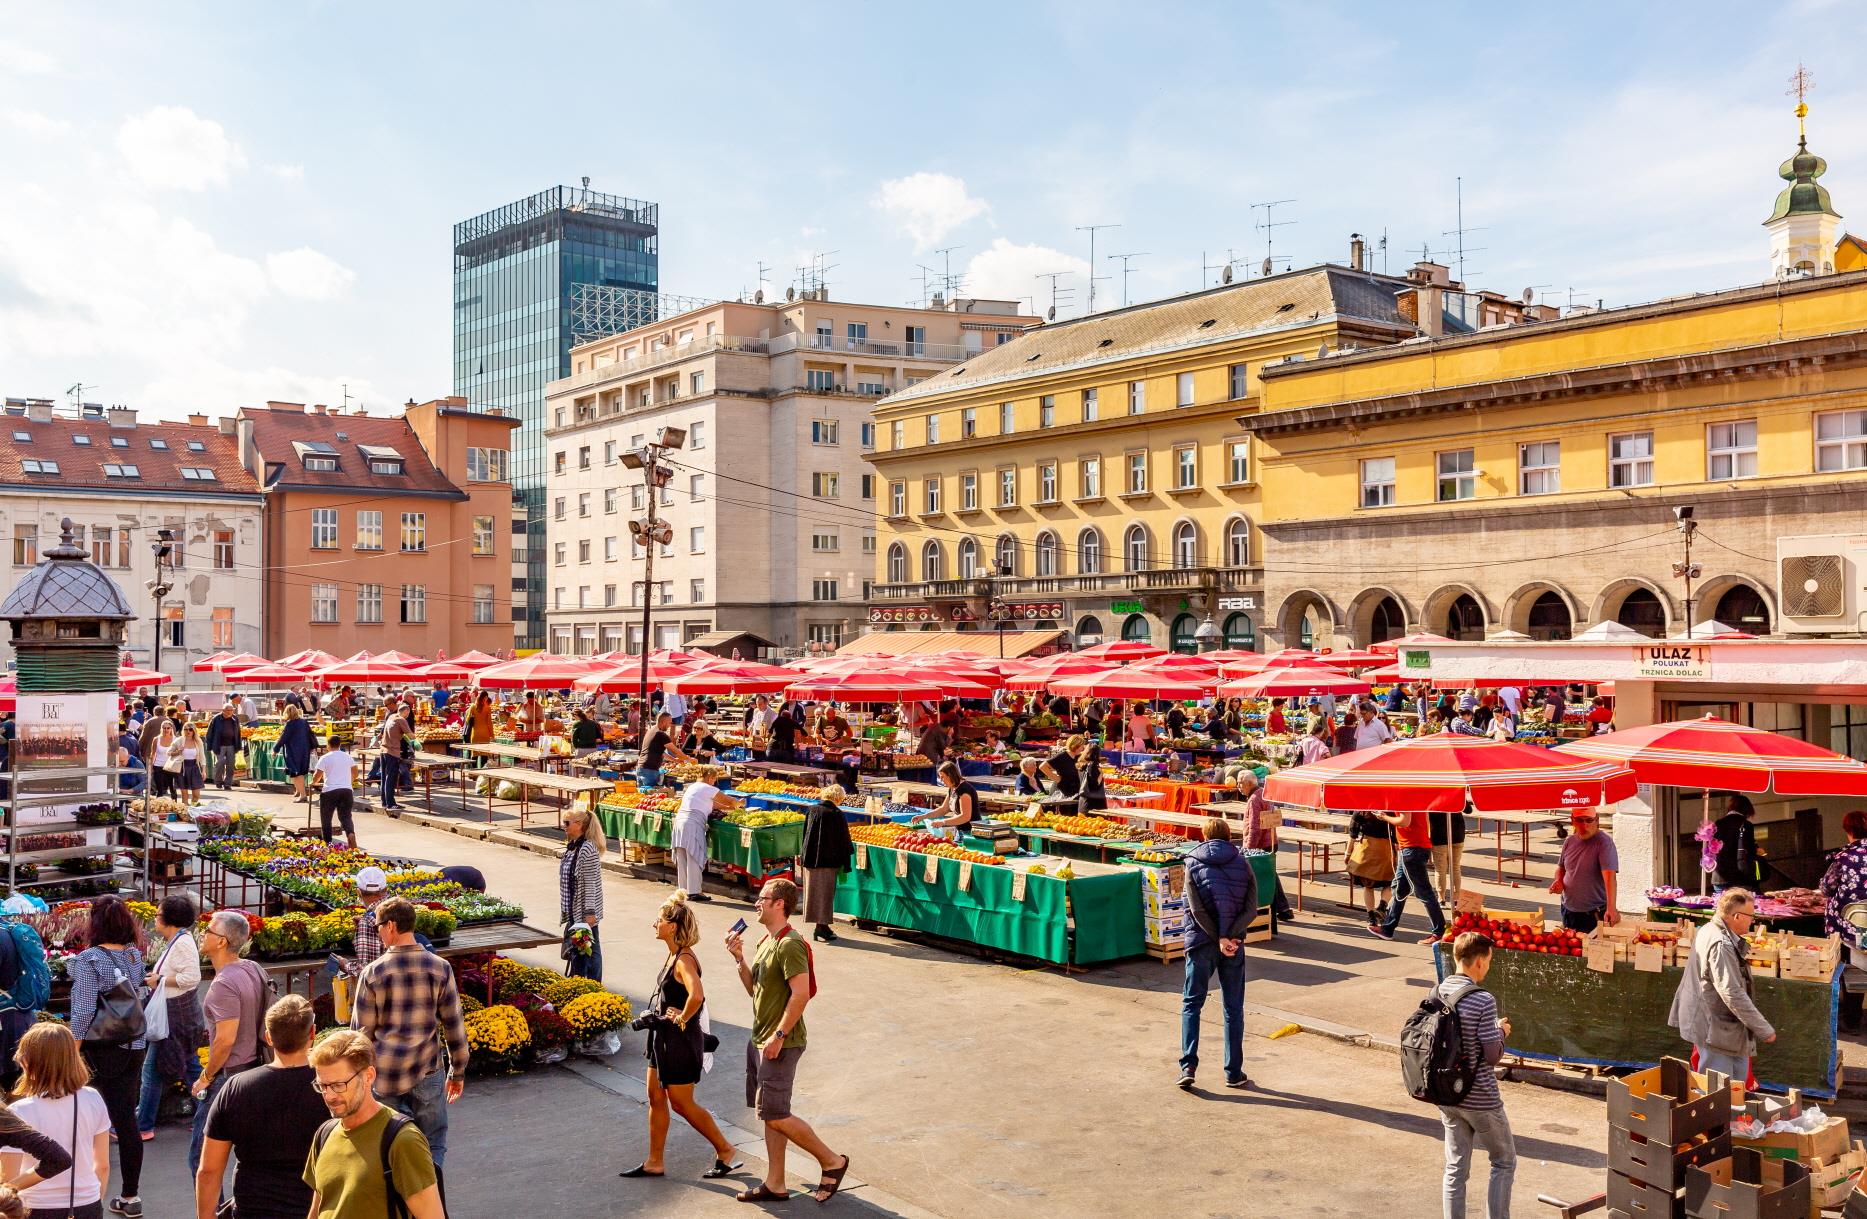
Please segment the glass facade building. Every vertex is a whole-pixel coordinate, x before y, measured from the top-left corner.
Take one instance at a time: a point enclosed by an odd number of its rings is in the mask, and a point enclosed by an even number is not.
[[[454,392],[477,406],[498,406],[520,420],[510,466],[515,498],[526,512],[527,598],[525,646],[544,647],[543,627],[545,550],[544,489],[546,470],[543,442],[545,385],[570,374],[573,291],[582,283],[656,292],[658,287],[657,208],[655,204],[589,190],[558,186],[454,225]]]

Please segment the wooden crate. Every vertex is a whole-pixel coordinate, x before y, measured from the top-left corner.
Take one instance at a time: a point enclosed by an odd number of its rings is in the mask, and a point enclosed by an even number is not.
[[[638,843],[625,841],[622,849],[624,862],[649,865],[669,863],[669,854],[667,850]]]
[[[1151,957],[1165,964],[1172,964],[1183,960],[1186,954],[1185,943],[1172,945],[1158,945],[1150,944],[1145,947],[1146,954]]]
[[[1841,943],[1838,934],[1824,938],[1784,935],[1784,946],[1778,954],[1779,977],[1824,983],[1831,983],[1841,960]]]

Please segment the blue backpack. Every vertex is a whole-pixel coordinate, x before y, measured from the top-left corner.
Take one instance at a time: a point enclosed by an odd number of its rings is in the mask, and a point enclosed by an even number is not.
[[[3,922],[5,932],[11,940],[11,949],[17,960],[19,971],[18,980],[10,991],[0,991],[0,1011],[15,1010],[35,1013],[45,1008],[50,999],[52,979],[46,950],[40,936],[32,926],[15,919],[8,919]]]

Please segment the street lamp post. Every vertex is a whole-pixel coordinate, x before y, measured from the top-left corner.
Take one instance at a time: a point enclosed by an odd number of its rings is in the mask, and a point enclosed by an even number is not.
[[[625,468],[642,470],[647,504],[646,520],[631,520],[629,526],[632,538],[644,548],[645,568],[641,585],[643,602],[641,651],[638,686],[638,696],[643,726],[642,740],[646,741],[650,728],[648,716],[648,662],[652,625],[653,569],[656,547],[672,541],[672,528],[658,517],[658,493],[672,481],[673,469],[661,460],[667,452],[680,449],[686,437],[686,429],[670,426],[662,428],[656,441],[621,456]]]
[[[1702,574],[1702,569],[1691,562],[1690,551],[1697,524],[1694,518],[1694,508],[1689,505],[1675,507],[1674,511],[1683,540],[1683,561],[1673,563],[1673,575],[1684,580],[1685,637],[1690,640],[1693,634],[1693,610],[1692,581]]]
[[[172,586],[165,578],[165,571],[173,569],[173,531],[169,528],[159,528],[156,532],[157,540],[151,546],[155,561],[155,579],[146,582],[146,587],[153,597],[155,605],[154,622],[154,636],[152,652],[152,670],[159,672],[164,624],[162,614],[163,602],[172,590]]]

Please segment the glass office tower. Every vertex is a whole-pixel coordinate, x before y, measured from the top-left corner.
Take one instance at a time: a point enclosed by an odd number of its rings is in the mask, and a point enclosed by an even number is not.
[[[572,340],[572,296],[576,284],[598,284],[655,293],[658,285],[657,204],[561,185],[454,225],[454,391],[476,406],[499,406],[520,420],[511,466],[515,500],[525,508],[527,572],[525,646],[543,647],[544,565],[544,394],[546,383],[569,375]]]

